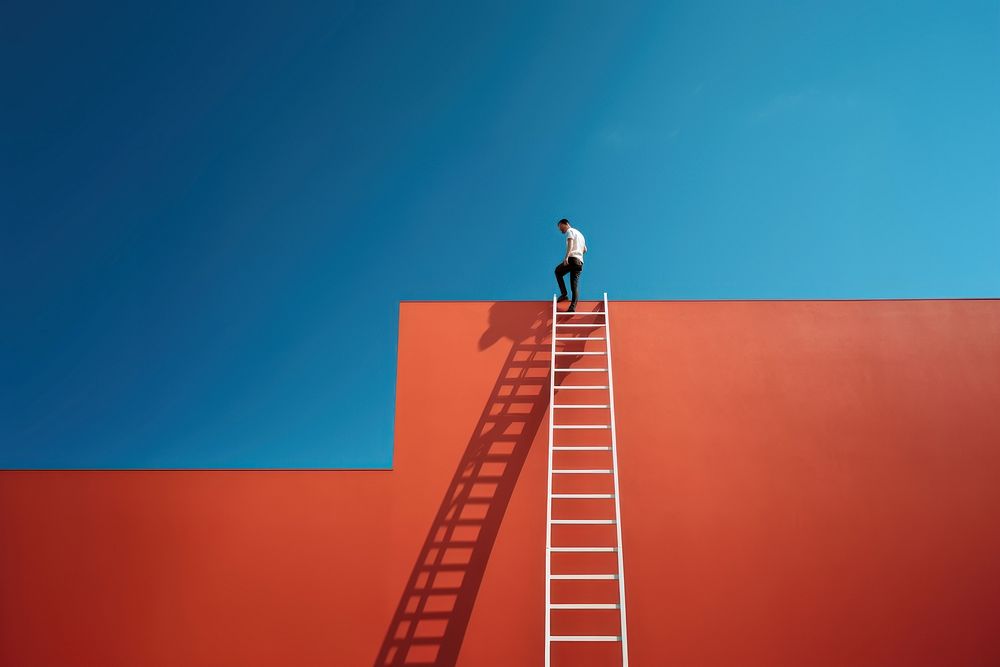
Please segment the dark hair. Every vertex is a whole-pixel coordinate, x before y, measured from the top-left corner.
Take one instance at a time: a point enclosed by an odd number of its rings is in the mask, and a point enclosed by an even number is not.
[[[569,225],[570,224],[568,219],[564,218],[560,220],[559,220],[557,224],[558,225],[565,224]]]

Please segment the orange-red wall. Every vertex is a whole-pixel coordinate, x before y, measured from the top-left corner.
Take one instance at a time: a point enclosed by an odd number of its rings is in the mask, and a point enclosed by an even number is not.
[[[760,302],[621,302],[611,306],[631,656],[633,665],[733,666],[1000,665],[1000,300],[976,301]],[[390,631],[406,636],[404,591],[419,586],[419,563],[431,530],[448,521],[448,493],[472,467],[500,465],[493,499],[481,501],[489,515],[476,544],[460,603],[474,606],[442,613],[450,627],[428,623],[428,634],[447,634],[462,666],[541,665],[543,639],[546,393],[512,421],[499,412],[504,390],[498,373],[533,377],[547,372],[548,303],[405,303],[401,308],[394,471],[284,472],[0,472],[0,666],[373,666],[378,656],[392,664]],[[513,434],[509,450],[498,449],[497,421],[511,431],[541,423],[537,433]]]

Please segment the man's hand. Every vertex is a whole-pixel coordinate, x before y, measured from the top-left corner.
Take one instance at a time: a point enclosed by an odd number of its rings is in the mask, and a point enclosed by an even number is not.
[[[568,264],[568,257],[563,259],[562,264],[563,266],[567,266]]]

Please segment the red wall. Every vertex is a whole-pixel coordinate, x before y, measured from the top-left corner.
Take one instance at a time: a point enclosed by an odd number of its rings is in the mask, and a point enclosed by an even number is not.
[[[765,302],[624,302],[611,305],[632,664],[705,666],[1000,665],[1000,301]],[[392,472],[1,472],[0,477],[0,666],[282,666],[398,664],[437,652],[436,663],[481,667],[541,664],[543,638],[546,403],[548,305],[543,303],[409,303],[401,305],[395,468]],[[434,586],[453,591],[414,609],[408,598]],[[439,560],[434,544],[452,547]]]

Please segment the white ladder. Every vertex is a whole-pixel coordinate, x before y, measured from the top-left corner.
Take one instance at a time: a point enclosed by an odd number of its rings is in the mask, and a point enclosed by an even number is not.
[[[622,666],[628,667],[628,652],[619,483],[610,333],[607,293],[603,294],[603,311],[581,311],[573,313],[558,310],[556,296],[552,302],[552,333],[551,344],[546,534],[545,667],[552,666],[552,642],[620,642]],[[552,634],[553,614],[572,614],[594,610],[618,610],[618,634]],[[582,581],[617,580],[617,599],[567,603],[552,603],[553,581]],[[584,554],[613,553],[617,555],[616,571],[595,573],[552,573],[553,553],[562,554]],[[614,545],[572,544],[553,545],[553,527],[566,525],[615,526]],[[560,501],[560,509],[568,501],[613,501],[615,518],[553,518],[553,500]],[[558,474],[559,479],[596,480],[612,478],[612,491],[591,492],[552,492]],[[555,434],[574,430],[610,434],[609,442],[579,444],[555,443]],[[610,463],[593,463],[587,468],[566,467],[568,463],[554,467],[554,460],[588,451],[588,456],[601,457],[596,452],[610,453]],[[585,423],[557,424],[556,419],[567,414],[570,409],[573,414],[601,414]],[[575,394],[575,390],[586,391],[590,395],[607,396],[588,403],[569,403],[566,396]],[[585,378],[606,377],[608,383],[568,383],[564,379],[577,373],[589,373]],[[574,368],[557,362],[568,357],[575,362],[592,356],[601,363]],[[605,349],[594,351],[589,349],[567,350],[569,346],[588,348],[591,341],[598,341]]]

